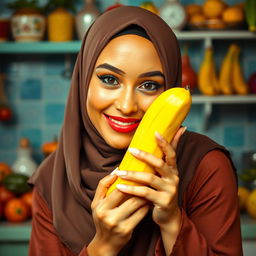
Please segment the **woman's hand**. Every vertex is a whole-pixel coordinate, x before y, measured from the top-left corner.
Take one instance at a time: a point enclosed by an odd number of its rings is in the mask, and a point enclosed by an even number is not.
[[[146,199],[152,202],[153,206],[153,220],[163,229],[175,220],[179,220],[180,212],[178,205],[178,187],[179,181],[178,172],[176,164],[176,154],[175,152],[179,139],[184,132],[186,128],[182,127],[178,131],[170,144],[158,134],[156,134],[157,143],[164,153],[163,159],[161,159],[143,151],[136,149],[130,149],[130,151],[137,159],[141,160],[155,168],[156,174],[131,171],[128,172],[124,170],[117,171],[115,174],[124,179],[137,182],[144,185],[140,186],[130,186],[121,184],[117,185],[118,189],[123,192]]]
[[[129,197],[127,200],[127,195],[115,189],[109,196],[105,197],[107,190],[116,179],[118,177],[114,175],[108,175],[99,182],[94,199],[91,206],[94,223],[96,228],[96,232],[95,236],[87,248],[89,255],[104,255],[108,256],[117,255],[120,250],[124,247],[131,237],[133,230],[144,217],[147,213],[149,209],[149,205],[146,199],[135,197]]]

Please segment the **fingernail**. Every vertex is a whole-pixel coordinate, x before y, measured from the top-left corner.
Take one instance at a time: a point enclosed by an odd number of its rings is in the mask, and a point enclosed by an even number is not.
[[[114,173],[118,176],[126,176],[127,175],[127,171],[122,170],[118,170]]]
[[[116,187],[121,190],[126,190],[127,188],[127,186],[123,184],[117,184]]]
[[[187,130],[187,129],[186,125],[183,129],[182,134]]]
[[[155,134],[156,138],[160,140],[161,141],[165,140],[164,139],[160,133],[156,131]]]
[[[135,155],[139,155],[140,151],[139,149],[135,148],[128,148],[128,150],[131,154]]]
[[[114,169],[110,174],[111,175],[115,175],[117,170],[118,170],[118,167]]]

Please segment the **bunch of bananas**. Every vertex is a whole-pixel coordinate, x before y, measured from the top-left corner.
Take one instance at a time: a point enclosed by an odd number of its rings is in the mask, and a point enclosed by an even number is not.
[[[228,95],[235,94],[244,95],[249,93],[249,87],[245,81],[239,59],[240,51],[240,47],[236,44],[232,43],[229,47],[228,51],[222,62],[220,67],[219,76],[217,74],[213,54],[213,48],[211,47],[206,48],[205,55],[203,60],[200,66],[198,76],[198,86],[201,93],[207,95],[211,96],[219,94],[223,94]]]

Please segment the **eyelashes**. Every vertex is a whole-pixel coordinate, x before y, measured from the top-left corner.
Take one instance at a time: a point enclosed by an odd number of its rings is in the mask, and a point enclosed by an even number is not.
[[[139,90],[146,93],[151,93],[157,91],[163,87],[164,85],[156,81],[152,80],[145,80],[147,81],[143,81],[137,88]],[[105,74],[103,75],[97,75],[98,79],[106,86],[111,88],[115,88],[120,86],[120,82],[119,79],[115,76],[111,74]]]
[[[113,85],[115,86],[119,84],[119,82],[117,78],[115,76],[111,75],[97,75],[98,78],[105,84],[109,85]]]

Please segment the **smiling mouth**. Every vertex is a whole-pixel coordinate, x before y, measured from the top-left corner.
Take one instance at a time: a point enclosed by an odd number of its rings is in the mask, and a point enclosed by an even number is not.
[[[121,133],[128,133],[134,131],[138,126],[141,120],[141,119],[128,118],[124,118],[115,116],[112,116],[104,114],[104,116],[108,122],[109,126],[114,130]]]

